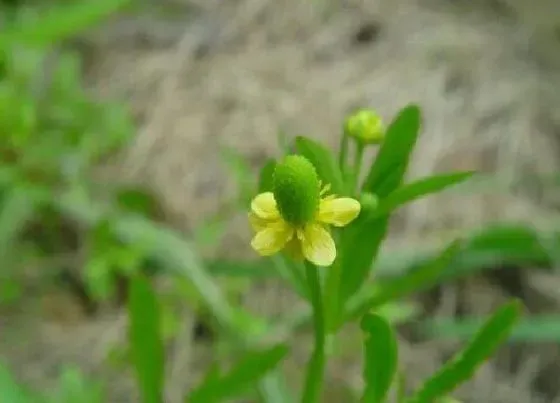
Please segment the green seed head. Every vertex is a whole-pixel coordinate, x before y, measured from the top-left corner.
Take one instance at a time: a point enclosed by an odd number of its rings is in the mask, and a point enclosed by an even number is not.
[[[345,130],[346,134],[365,144],[378,144],[383,141],[385,134],[385,130],[380,116],[372,110],[363,109],[348,117],[345,123]]]
[[[294,225],[302,225],[313,220],[320,201],[320,182],[315,168],[312,163],[303,156],[295,155],[289,155],[282,161],[278,163],[274,171],[273,184],[273,191],[279,211],[283,218],[288,222]]]

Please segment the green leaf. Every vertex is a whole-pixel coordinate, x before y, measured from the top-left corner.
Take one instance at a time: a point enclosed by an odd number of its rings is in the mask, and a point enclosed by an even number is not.
[[[105,401],[102,387],[100,383],[91,381],[85,378],[84,376],[78,368],[73,366],[68,366],[63,368],[61,375],[60,375],[58,387],[50,398],[49,402],[56,403],[74,403],[78,402],[87,403],[101,403]]]
[[[163,403],[164,373],[164,349],[161,332],[161,321],[158,300],[148,280],[141,276],[134,276],[130,285],[128,305],[129,321],[129,337],[131,349],[131,356],[135,370],[138,384],[141,394],[143,403]]]
[[[247,336],[246,330],[242,327],[247,325],[240,320],[241,311],[231,306],[221,290],[203,265],[201,260],[190,242],[186,242],[182,235],[144,218],[136,216],[121,215],[112,222],[115,232],[121,240],[129,244],[150,246],[145,253],[153,257],[154,263],[185,279],[189,280],[203,303],[210,309],[212,314],[220,324],[228,331]],[[81,192],[74,192],[65,194],[57,200],[61,209],[69,216],[91,225],[99,221],[104,211],[100,206],[95,204]]]
[[[426,263],[421,267],[405,275],[392,280],[383,282],[368,295],[361,295],[359,292],[355,297],[348,301],[346,317],[347,321],[355,319],[382,305],[399,299],[412,293],[422,291],[435,285],[441,281],[441,274],[450,264],[460,248],[460,243],[456,241],[452,243],[436,258]]]
[[[26,391],[14,378],[6,366],[0,362],[0,394],[2,397],[2,401],[6,403],[30,403],[33,401]]]
[[[471,178],[474,172],[460,172],[456,173],[451,173],[428,177],[402,186],[398,188],[381,201],[377,209],[372,212],[372,217],[379,217],[387,214],[395,210],[403,205],[414,201],[421,198],[426,195],[433,194],[460,183]]]
[[[288,352],[288,346],[281,344],[265,350],[250,352],[242,359],[233,366],[233,368],[224,374],[214,374],[206,379],[206,381],[191,392],[185,401],[189,403],[220,403],[227,399],[231,399],[237,397],[259,381],[266,374],[278,365]]]
[[[273,176],[276,165],[276,161],[273,159],[269,159],[262,168],[260,172],[258,189],[259,193],[267,192],[272,191]]]
[[[342,174],[336,161],[334,156],[331,151],[319,143],[305,137],[299,136],[295,140],[297,152],[307,158],[315,167],[320,178],[325,185],[330,183],[332,193],[337,194],[343,194],[344,188],[344,184]]]
[[[263,403],[293,403],[294,399],[281,371],[277,370],[270,373],[263,378],[259,386],[259,393]]]
[[[509,341],[514,342],[527,342],[534,343],[549,342],[560,343],[560,315],[554,314],[542,314],[536,316],[524,319],[517,323],[511,332],[509,337]],[[460,320],[446,319],[441,318],[434,320],[425,321],[420,327],[426,335],[430,337],[462,339],[468,339],[473,336],[484,322],[484,318],[474,317],[467,317]]]
[[[0,255],[5,261],[5,257],[10,255],[17,237],[24,228],[27,223],[32,219],[39,202],[39,196],[35,194],[25,186],[21,186],[12,189],[1,196],[0,217]]]
[[[365,389],[361,399],[361,403],[381,403],[385,401],[386,397],[396,373],[398,361],[398,348],[395,334],[389,323],[378,315],[366,314],[361,321],[361,328],[366,334],[364,357],[364,371],[363,375],[365,383]]]
[[[47,46],[64,40],[75,35],[99,22],[104,18],[112,14],[122,7],[128,4],[130,0],[90,0],[86,2],[81,2],[50,7],[50,9],[41,13],[40,17],[24,20],[18,24],[10,26],[10,28],[0,34],[0,49],[4,49],[14,43],[22,43],[26,45],[41,46]]]
[[[381,200],[394,191],[402,182],[408,166],[409,160],[418,137],[420,126],[420,109],[414,105],[409,105],[400,111],[396,118],[389,126],[384,141],[364,183],[363,190],[377,195]]]
[[[386,234],[388,228],[389,220],[389,216],[375,217],[371,218],[362,214],[357,220],[345,229],[340,241],[339,256],[341,267],[339,287],[339,295],[341,306],[353,295],[360,289],[368,278],[371,270],[373,262],[376,258]]]
[[[448,362],[436,373],[423,384],[410,400],[410,403],[424,403],[433,402],[451,392],[462,383],[470,379],[477,368],[485,362],[497,349],[502,342],[506,340],[511,330],[520,316],[522,307],[520,301],[513,301],[506,304],[496,311],[487,321],[464,350],[454,358]]]

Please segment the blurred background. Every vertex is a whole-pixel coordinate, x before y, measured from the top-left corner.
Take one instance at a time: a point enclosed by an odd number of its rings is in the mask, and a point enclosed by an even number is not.
[[[190,262],[217,273],[213,278],[233,302],[273,321],[298,307],[298,299],[260,266],[261,277],[228,276],[258,261],[249,246],[250,233],[245,213],[259,169],[296,135],[303,134],[337,148],[343,118],[357,107],[374,107],[388,122],[406,103],[418,103],[423,110],[423,131],[409,169],[409,179],[452,170],[477,170],[480,178],[457,190],[420,201],[396,214],[379,264],[387,276],[400,274],[456,236],[474,239],[471,254],[464,259],[461,275],[428,292],[419,293],[389,313],[399,324],[402,366],[413,383],[428,376],[471,334],[476,317],[486,315],[511,296],[522,299],[529,314],[509,342],[458,395],[465,402],[560,402],[560,276],[556,270],[560,259],[559,215],[560,199],[560,2],[553,0],[299,0],[138,0],[91,28],[39,51],[12,47],[2,38],[3,57],[0,75],[1,190],[0,237],[0,357],[14,377],[38,390],[49,390],[64,382],[103,383],[106,402],[137,402],[136,390],[126,365],[126,276],[132,269],[153,273],[166,311],[164,332],[169,339],[166,402],[179,402],[221,346],[212,315],[194,295],[189,284],[159,274]],[[123,244],[113,228],[123,210],[144,216],[155,226],[179,234],[177,252],[167,265],[152,261],[138,243]],[[343,336],[341,349],[328,373],[330,402],[349,402],[362,373],[354,332]],[[0,11],[6,31],[14,11],[24,20],[47,14],[51,7],[74,3],[50,1],[1,2]],[[287,366],[289,375],[304,362],[310,340],[300,336]]]

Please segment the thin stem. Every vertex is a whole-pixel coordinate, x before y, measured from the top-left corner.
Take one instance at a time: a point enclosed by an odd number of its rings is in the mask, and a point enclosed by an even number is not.
[[[361,171],[361,166],[362,166],[364,150],[365,149],[364,145],[358,142],[356,145],[356,155],[354,160],[354,164],[352,174],[352,179],[350,191],[350,194],[355,194]]]
[[[348,152],[348,147],[349,139],[347,134],[343,131],[341,138],[340,148],[339,155],[339,164],[341,172],[345,173],[346,169],[347,160]]]
[[[317,267],[306,261],[305,266],[305,270],[310,292],[311,301],[313,309],[314,333],[314,338],[315,344],[313,353],[308,363],[307,373],[304,390],[302,398],[302,403],[316,403],[320,401],[323,384],[326,360],[325,347],[325,326],[323,306],[323,299],[321,291],[321,286]]]
[[[327,276],[325,287],[325,296],[324,300],[325,312],[325,322],[326,331],[328,334],[335,332],[339,319],[340,313],[339,289],[341,273],[340,260],[337,260],[334,265],[330,267]]]

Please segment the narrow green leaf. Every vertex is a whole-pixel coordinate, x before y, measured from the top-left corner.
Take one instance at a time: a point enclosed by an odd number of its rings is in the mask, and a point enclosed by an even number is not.
[[[460,183],[472,177],[475,172],[459,172],[427,177],[402,186],[398,188],[381,201],[377,209],[372,212],[372,217],[379,217],[387,214],[401,206],[419,199],[426,195],[433,194]]]
[[[560,315],[556,314],[543,314],[524,319],[517,323],[511,332],[509,337],[509,341],[514,342],[523,342],[536,343],[547,342],[560,343]],[[458,321],[450,319],[445,320],[441,319],[427,321],[421,325],[421,329],[430,337],[459,339],[464,340],[471,338],[478,330],[484,322],[484,318],[472,317],[466,317]]]
[[[424,383],[420,389],[411,398],[410,403],[424,403],[433,402],[437,399],[449,394],[462,383],[470,379],[477,368],[487,360],[507,337],[521,314],[522,307],[520,301],[513,301],[504,305],[492,315],[464,350],[454,358],[445,364],[440,370]]]
[[[138,384],[141,394],[143,403],[163,403],[164,371],[164,350],[161,332],[159,303],[156,296],[148,280],[141,276],[137,276],[132,279],[129,292],[128,308],[129,318],[129,335],[132,361],[135,369]]]
[[[449,246],[435,259],[426,263],[420,268],[394,280],[383,282],[368,296],[358,294],[352,299],[348,301],[346,320],[353,320],[386,303],[399,299],[412,293],[422,291],[439,283],[442,273],[452,261],[460,247],[460,243],[456,241]]]
[[[346,228],[340,241],[339,256],[340,254],[341,267],[339,287],[339,299],[341,306],[353,295],[359,290],[368,278],[372,269],[372,265],[376,258],[387,232],[389,221],[389,216],[375,217],[371,218],[362,214],[356,221]]]
[[[321,144],[305,137],[299,136],[295,140],[297,152],[306,157],[315,167],[319,176],[324,183],[325,184],[331,184],[331,191],[336,194],[342,194],[344,187],[343,177],[336,160],[332,152]]]
[[[389,323],[378,315],[366,314],[361,321],[361,328],[366,334],[364,357],[364,371],[363,375],[365,383],[365,389],[361,399],[361,403],[383,403],[385,400],[397,370],[398,358],[398,348],[395,334]]]
[[[99,22],[104,18],[112,14],[122,7],[128,4],[131,0],[90,0],[85,2],[81,2],[49,7],[48,10],[41,14],[40,18],[34,18],[30,20],[25,20],[19,24],[10,26],[10,28],[0,34],[0,50],[14,43],[22,43],[26,45],[41,46],[47,46],[61,41],[80,33],[84,30]]]
[[[395,190],[402,182],[408,166],[409,160],[418,137],[420,126],[420,120],[421,116],[419,107],[414,105],[409,105],[402,109],[388,128],[384,141],[364,183],[363,190],[375,194],[381,199],[387,196]]]
[[[260,172],[259,181],[259,188],[258,186],[259,193],[265,192],[272,191],[272,186],[274,170],[276,166],[276,161],[273,159],[269,159],[262,168]]]
[[[237,397],[260,380],[266,374],[278,365],[288,352],[288,346],[281,344],[262,351],[250,352],[229,371],[225,374],[213,376],[192,391],[184,402],[191,403],[220,403],[227,399],[231,399]]]

